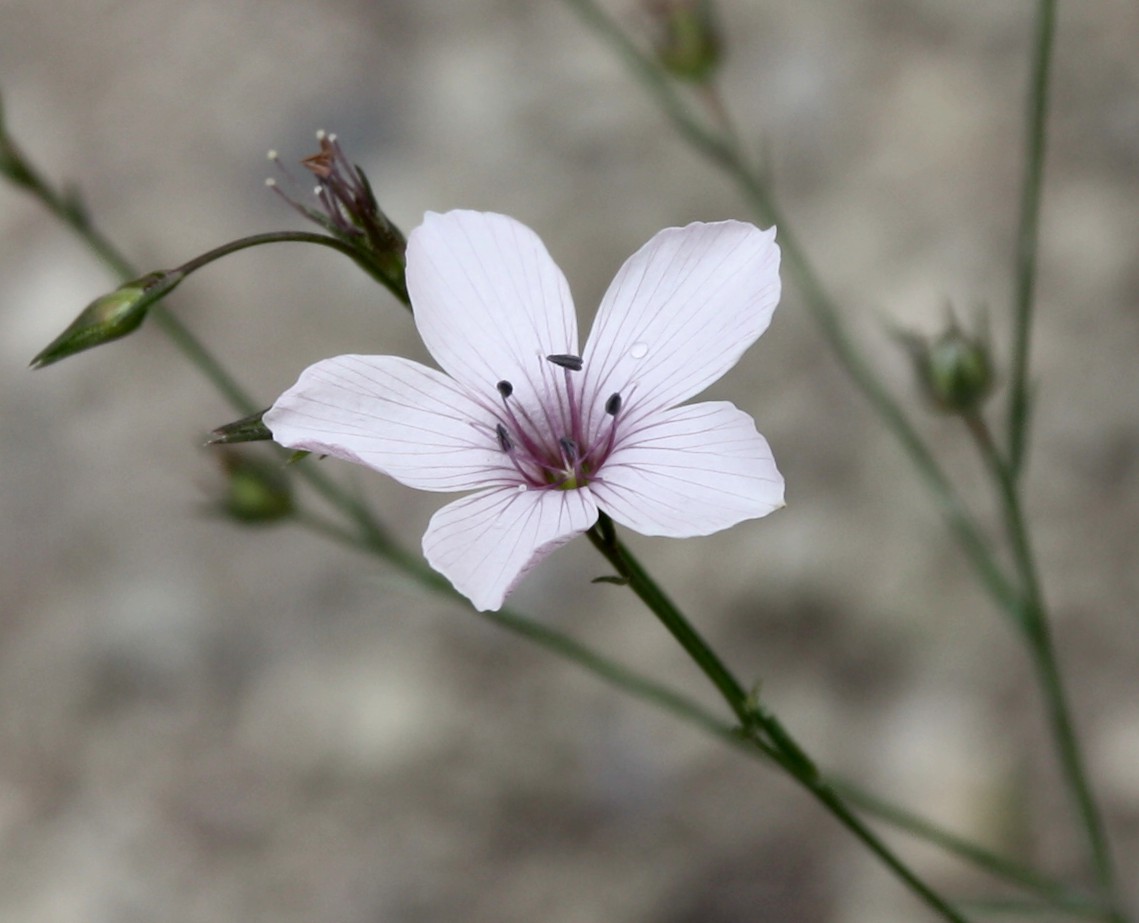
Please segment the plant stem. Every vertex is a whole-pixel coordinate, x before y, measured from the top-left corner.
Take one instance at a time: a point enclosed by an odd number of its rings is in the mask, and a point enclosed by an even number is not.
[[[1057,906],[1079,905],[1083,907],[1094,907],[1102,915],[1103,909],[1090,896],[1073,890],[1066,885],[1032,868],[999,855],[892,804],[832,776],[829,781],[832,788],[853,806],[905,832],[938,846],[948,852],[1001,879],[1038,895],[1043,899]]]
[[[349,245],[332,236],[300,231],[265,232],[226,243],[190,260],[175,270],[187,275],[219,259],[245,249],[268,244],[287,242],[296,242],[314,244],[328,247],[342,253],[352,259],[356,259],[356,251]]]
[[[1020,499],[1020,484],[1010,463],[1002,457],[988,426],[979,413],[965,417],[965,423],[996,483],[1004,522],[1022,589],[1019,624],[1026,641],[1044,698],[1051,734],[1065,780],[1086,837],[1090,856],[1102,897],[1111,904],[1115,903],[1114,872],[1101,814],[1094,798],[1073,722],[1053,640],[1033,550]],[[1123,920],[1116,910],[1107,919]]]
[[[924,882],[857,817],[821,776],[811,760],[776,718],[760,707],[702,637],[616,536],[615,527],[605,514],[601,514],[598,524],[587,533],[591,542],[627,582],[629,587],[660,620],[714,685],[740,722],[740,735],[768,755],[880,859],[904,884],[930,908],[952,923],[965,923],[965,918]]]
[[[1013,310],[1012,350],[1010,360],[1010,391],[1008,415],[1008,447],[1010,471],[1014,480],[1019,479],[1024,466],[1030,415],[1029,382],[1030,347],[1033,322],[1036,272],[1049,95],[1049,78],[1055,34],[1056,0],[1040,0],[1037,4],[1033,48],[1027,105],[1027,118],[1023,184],[1021,195],[1015,254],[1015,288]]]

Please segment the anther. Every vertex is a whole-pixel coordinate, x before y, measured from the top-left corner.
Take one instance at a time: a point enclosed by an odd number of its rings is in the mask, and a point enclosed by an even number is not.
[[[503,451],[508,453],[512,451],[513,447],[513,443],[504,425],[500,423],[496,427],[496,432],[500,446]]]
[[[616,417],[620,410],[622,405],[622,400],[619,393],[613,393],[607,400],[604,408],[606,413],[612,416]]]
[[[502,380],[497,383],[496,388],[503,398],[509,398],[513,392],[513,386],[508,380]]]
[[[581,357],[568,354],[553,354],[546,357],[551,363],[572,371],[580,371],[583,366],[583,361]]]

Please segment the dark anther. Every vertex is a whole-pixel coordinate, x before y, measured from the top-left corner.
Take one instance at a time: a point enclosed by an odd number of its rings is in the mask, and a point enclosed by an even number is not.
[[[580,371],[583,366],[583,361],[581,357],[567,354],[554,354],[546,357],[549,362],[572,371]]]
[[[513,448],[513,443],[504,425],[499,423],[496,428],[496,432],[500,446],[504,452],[509,453]]]
[[[578,450],[576,443],[571,439],[567,437],[563,437],[558,441],[566,457],[568,461],[576,459]]]
[[[513,392],[513,386],[508,380],[502,380],[497,383],[496,387],[503,398],[509,398]]]
[[[615,417],[621,409],[622,401],[621,397],[619,393],[613,393],[607,400],[605,404],[605,412],[610,415]]]

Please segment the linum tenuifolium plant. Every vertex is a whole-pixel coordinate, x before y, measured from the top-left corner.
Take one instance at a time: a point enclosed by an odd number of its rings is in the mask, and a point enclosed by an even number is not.
[[[365,175],[348,161],[334,137],[320,134],[320,152],[303,162],[317,179],[315,207],[270,185],[325,233],[276,232],[235,240],[175,269],[140,275],[93,226],[78,202],[46,183],[6,133],[0,133],[0,173],[35,195],[129,282],[93,303],[32,362],[37,368],[128,335],[151,318],[246,416],[214,431],[213,445],[273,440],[294,451],[292,466],[230,456],[223,465],[231,480],[226,512],[246,522],[289,520],[375,553],[433,591],[450,590],[440,574],[488,618],[684,720],[695,722],[782,770],[876,855],[897,879],[941,918],[958,923],[967,919],[908,866],[855,812],[853,805],[906,828],[1051,901],[1081,900],[1112,923],[1126,919],[1110,903],[1110,876],[1103,874],[1104,903],[953,837],[824,776],[779,720],[739,680],[619,539],[617,524],[648,534],[681,537],[707,534],[774,511],[783,503],[783,482],[767,444],[748,415],[726,402],[685,403],[729,370],[767,327],[780,296],[779,252],[773,230],[730,221],[661,230],[624,264],[604,297],[583,348],[567,283],[533,230],[503,215],[466,211],[431,214],[406,238],[379,208]],[[340,251],[413,310],[414,322],[441,371],[400,357],[352,355],[320,361],[263,412],[162,301],[190,273],[232,252],[280,241],[308,242]],[[736,720],[729,724],[668,687],[638,675],[558,631],[500,607],[515,585],[550,552],[583,532],[617,573],[599,579],[627,585],[670,632],[718,690]],[[366,465],[417,489],[464,494],[434,514],[422,543],[430,570],[392,539],[372,510],[326,475],[310,452]],[[957,333],[938,362],[916,362],[938,405],[982,427],[977,405],[989,393],[988,364],[972,355],[984,346]],[[321,520],[293,499],[293,482],[305,481],[348,522]],[[917,359],[940,345],[908,343]]]
[[[984,592],[1007,618],[1033,666],[1055,755],[1083,844],[1083,873],[1059,878],[823,774],[759,696],[742,684],[619,538],[618,525],[655,536],[701,536],[768,513],[782,505],[783,483],[766,443],[746,414],[727,402],[687,403],[732,367],[766,328],[780,295],[776,232],[735,221],[662,230],[625,263],[605,296],[583,347],[567,283],[533,231],[502,215],[461,211],[430,215],[406,238],[381,210],[365,175],[347,159],[334,137],[320,134],[320,151],[302,162],[316,180],[316,199],[270,185],[322,231],[264,233],[224,245],[172,270],[140,274],[98,230],[75,193],[48,183],[7,132],[0,108],[0,176],[40,200],[126,282],[91,305],[32,362],[39,367],[128,335],[145,322],[162,329],[244,417],[213,432],[213,445],[274,440],[293,451],[266,463],[249,454],[227,456],[228,513],[246,522],[288,521],[376,554],[432,592],[461,593],[489,619],[675,716],[699,725],[785,773],[877,857],[899,883],[941,919],[961,923],[967,917],[915,872],[863,817],[896,826],[995,878],[1020,899],[997,898],[987,908],[1127,923],[1106,826],[1089,778],[1062,676],[1023,502],[1024,475],[1032,418],[1030,351],[1056,0],[1037,0],[1034,21],[1008,357],[996,362],[991,342],[954,322],[937,338],[901,337],[932,407],[960,419],[994,489],[1000,535],[987,530],[904,406],[846,328],[845,319],[735,128],[717,84],[724,42],[711,0],[651,0],[645,5],[660,28],[651,48],[635,41],[593,0],[563,0],[610,48],[686,144],[732,181],[762,225],[779,224],[787,270],[840,368],[902,450],[934,501]],[[307,242],[342,252],[413,311],[415,323],[439,370],[392,356],[343,356],[316,363],[268,409],[252,399],[163,301],[189,274],[231,252],[280,241]],[[730,723],[669,686],[645,677],[550,626],[510,610],[503,601],[526,573],[558,546],[583,533],[616,572],[597,579],[626,585],[666,627],[719,692],[734,718]],[[417,489],[464,494],[435,513],[423,541],[424,558],[393,539],[375,512],[307,454],[331,455],[368,466]],[[1006,374],[1004,434],[989,427],[998,370]],[[320,515],[293,490],[301,482],[327,503],[333,515]]]

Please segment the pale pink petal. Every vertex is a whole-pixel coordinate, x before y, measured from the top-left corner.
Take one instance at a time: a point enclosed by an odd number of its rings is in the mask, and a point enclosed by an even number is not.
[[[469,598],[479,611],[497,610],[511,591],[530,569],[567,541],[589,529],[596,521],[599,512],[588,490],[520,490],[516,488],[499,488],[465,497],[445,506],[433,516],[423,540],[423,550],[430,565],[449,579],[458,591]]]
[[[599,408],[609,395],[619,393],[634,418],[658,408],[671,407],[699,393],[730,369],[768,326],[780,294],[779,249],[774,241],[774,228],[764,231],[744,222],[728,221],[712,224],[692,224],[659,232],[624,264],[604,297],[584,352],[584,388]]]
[[[589,485],[599,507],[615,520],[643,534],[682,537],[710,534],[751,518],[762,517],[783,505],[784,484],[765,439],[758,433],[751,417],[728,402],[705,402],[660,412],[643,421],[635,431],[627,434],[603,466],[600,477]]]
[[[319,362],[304,371],[296,384],[282,395],[263,418],[278,444],[368,465],[414,488],[436,491],[459,491],[519,481],[498,445],[493,414],[443,373],[399,357],[347,355]]]
[[[576,318],[567,282],[536,234],[526,226],[504,215],[468,211],[454,211],[443,214],[427,213],[423,224],[411,233],[407,249],[407,283],[418,329],[429,352],[446,372],[476,393],[493,395],[496,383],[505,379],[517,385],[526,380],[542,381],[549,373],[547,354],[578,354]]]

